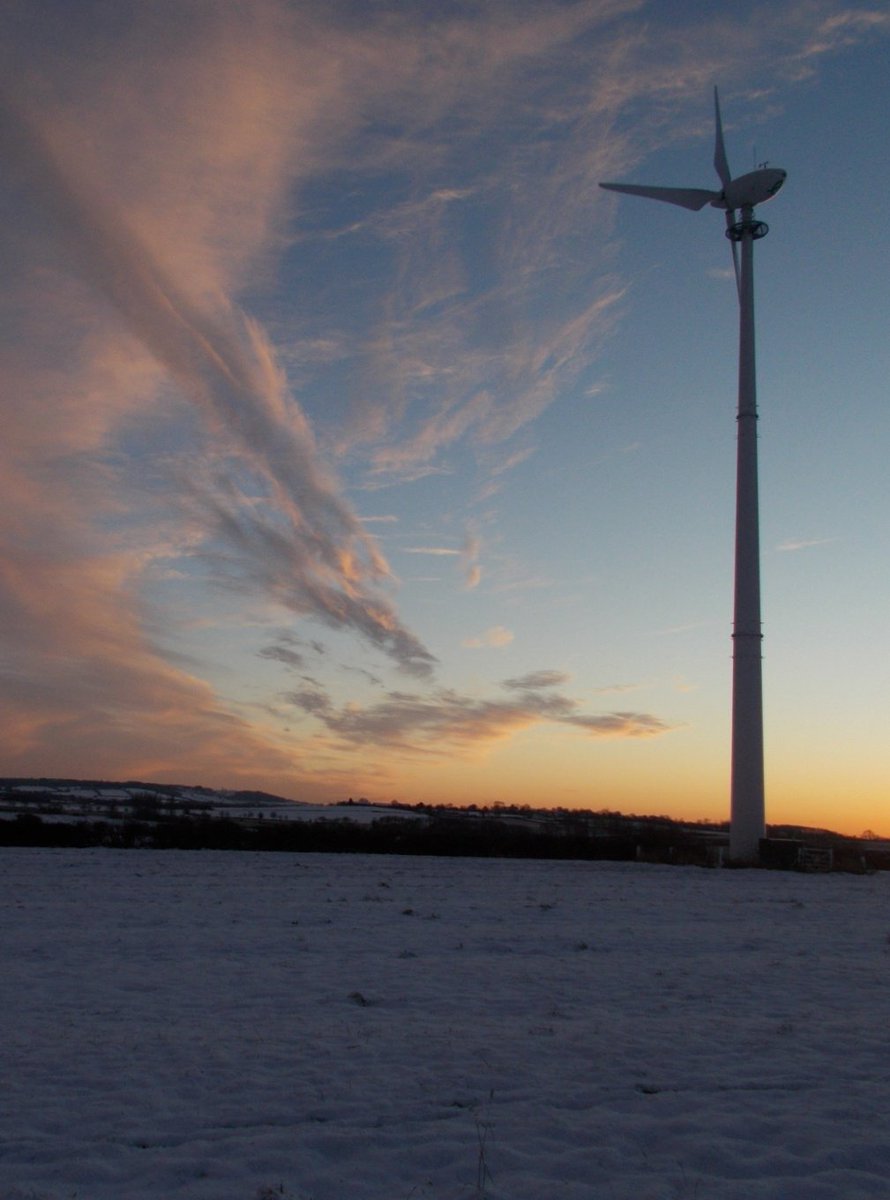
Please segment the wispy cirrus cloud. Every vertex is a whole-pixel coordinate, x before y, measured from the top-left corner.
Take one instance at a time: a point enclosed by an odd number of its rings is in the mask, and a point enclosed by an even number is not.
[[[241,310],[235,297],[248,272],[262,267],[285,218],[297,169],[317,168],[325,139],[354,124],[334,56],[314,58],[313,37],[284,5],[258,2],[248,17],[235,6],[158,5],[121,24],[96,25],[101,5],[68,22],[62,5],[46,19],[13,0],[2,17],[5,97],[0,122],[7,185],[2,202],[7,323],[3,347],[5,432],[0,467],[19,504],[3,521],[5,604],[16,619],[31,635],[11,650],[19,662],[0,680],[7,710],[7,770],[70,773],[90,752],[127,773],[203,769],[270,778],[276,767],[293,781],[298,757],[269,734],[228,713],[208,685],[184,673],[149,634],[156,620],[143,588],[147,568],[159,555],[226,563],[224,572],[297,614],[360,633],[409,670],[428,670],[433,658],[403,626],[380,588],[389,571],[318,453],[309,422],[288,389],[265,331]],[[62,607],[52,640],[40,633],[50,591]],[[183,444],[200,467],[183,485]],[[16,544],[33,547],[27,572],[17,569]],[[140,441],[156,447],[152,457],[138,455]],[[134,551],[117,549],[124,535]]]
[[[261,648],[258,653],[261,658],[278,662],[294,670],[303,670],[306,664],[305,654],[287,645],[273,645]]]
[[[814,63],[827,54],[834,53],[846,46],[854,44],[873,34],[887,31],[890,27],[890,14],[882,7],[878,8],[867,5],[858,5],[845,8],[841,11],[831,12],[819,20],[797,56],[801,65],[810,71],[814,70]]]
[[[471,57],[461,64],[464,95],[447,111],[461,120],[442,122],[442,95],[420,106],[410,125],[423,127],[422,169],[405,172],[397,154],[387,181],[395,202],[378,210],[370,193],[368,219],[348,227],[356,247],[369,254],[380,243],[382,291],[367,302],[375,308],[374,332],[354,353],[348,371],[359,376],[351,419],[335,433],[342,453],[364,447],[368,485],[414,481],[431,467],[450,463],[467,446],[476,455],[490,495],[492,450],[527,430],[563,395],[581,386],[590,391],[598,352],[626,310],[627,287],[612,271],[602,220],[612,202],[597,191],[597,181],[631,171],[649,151],[671,138],[710,137],[710,115],[701,100],[719,77],[730,91],[741,83],[766,104],[779,79],[799,78],[800,65],[884,26],[884,16],[873,6],[838,14],[834,3],[806,2],[758,9],[758,23],[747,23],[721,10],[698,15],[695,23],[664,19],[655,8],[641,4],[580,4],[567,8],[521,9],[518,19],[537,43],[534,73],[527,72],[529,39],[509,34],[495,9],[486,14],[500,57],[489,78],[479,78]],[[493,145],[490,130],[503,122],[520,137]],[[464,43],[466,28],[459,22],[447,27],[451,52]],[[629,19],[645,12],[646,24]],[[625,118],[633,110],[633,132]]]
[[[836,542],[839,538],[833,537],[828,538],[800,539],[787,539],[777,545],[776,549],[781,552],[794,552]]]
[[[463,573],[465,590],[471,591],[478,587],[482,579],[483,569],[480,561],[483,543],[480,536],[473,527],[468,527],[461,550],[461,564]]]
[[[407,546],[400,547],[401,553],[442,558],[455,558],[460,560],[460,568],[463,578],[463,585],[466,590],[472,590],[478,586],[482,577],[482,568],[479,560],[482,549],[482,540],[473,529],[468,528],[461,547],[435,545]]]
[[[462,647],[475,649],[482,648],[501,648],[510,644],[514,639],[515,635],[512,631],[501,625],[497,625],[489,628],[482,634],[468,637],[462,641]]]
[[[309,661],[323,658],[327,652],[325,646],[316,639],[305,640],[290,632],[285,631],[279,633],[274,640],[259,648],[257,652],[259,657],[269,661],[277,662],[292,670],[301,671],[305,670]]]
[[[607,205],[595,182],[633,167],[658,140],[696,132],[701,97],[717,73],[732,83],[756,60],[765,78],[807,70],[835,48],[883,27],[888,17],[875,7],[842,10],[824,0],[763,8],[754,22],[720,11],[684,26],[633,0],[433,6],[155,1],[117,16],[107,4],[45,5],[8,0],[0,14],[0,66],[7,96],[0,127],[5,166],[0,186],[3,290],[0,474],[9,503],[0,515],[4,668],[0,678],[11,773],[75,772],[90,754],[106,773],[199,771],[215,760],[237,777],[294,777],[307,765],[267,727],[249,721],[171,647],[180,622],[161,581],[210,626],[219,595],[248,597],[270,623],[312,621],[365,642],[390,665],[430,679],[433,656],[397,610],[392,576],[372,528],[396,514],[360,518],[347,496],[415,482],[456,480],[472,461],[482,477],[463,496],[479,498],[530,455],[530,428],[570,388],[590,395],[598,350],[622,316],[628,293],[608,254]],[[482,548],[473,513],[463,511],[449,528],[468,530],[453,554],[468,591],[481,580]],[[540,708],[492,702],[476,715],[491,730],[541,718]],[[498,625],[464,643],[475,648],[506,646],[514,635]],[[281,641],[272,659],[298,671],[306,645]],[[610,714],[614,731],[647,728],[646,714]],[[569,707],[561,723],[599,721]]]
[[[501,685],[509,690],[534,691],[559,686],[569,681],[570,676],[563,671],[542,669],[519,677],[504,680]]]
[[[438,689],[431,693],[389,692],[385,699],[367,707],[354,704],[337,707],[321,689],[306,689],[288,693],[287,701],[323,723],[326,729],[349,746],[389,746],[408,753],[443,755],[486,748],[532,726],[548,723],[576,728],[594,738],[647,738],[667,733],[674,727],[652,714],[628,711],[592,714],[582,712],[578,701],[551,689],[566,677],[561,673],[545,671],[507,682],[506,689],[514,694],[503,698],[477,699],[450,689]]]
[[[622,694],[638,690],[644,685],[637,683],[615,683],[601,686],[591,689],[593,694],[601,695],[612,694]]]
[[[63,142],[54,143],[52,124],[42,127],[9,99],[3,111],[3,141],[13,161],[31,185],[36,199],[45,204],[55,237],[76,256],[84,279],[111,303],[132,335],[193,399],[214,440],[239,457],[269,487],[275,510],[275,526],[247,504],[231,475],[213,496],[204,496],[204,514],[212,520],[213,532],[251,561],[251,577],[264,579],[278,600],[298,611],[359,630],[411,669],[428,668],[433,658],[399,624],[389,603],[364,591],[364,584],[387,576],[387,567],[320,461],[308,422],[296,402],[287,395],[270,346],[255,324],[225,310],[216,312],[186,294],[118,213],[80,176],[75,160],[66,155]]]

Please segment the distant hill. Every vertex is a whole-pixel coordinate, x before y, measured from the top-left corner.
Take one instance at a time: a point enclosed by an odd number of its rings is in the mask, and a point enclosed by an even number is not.
[[[722,864],[729,836],[727,823],[688,823],[661,816],[637,816],[608,811],[534,809],[524,806],[464,807],[394,804],[377,806],[362,799],[333,805],[306,804],[255,790],[219,790],[201,786],[50,778],[0,778],[0,845],[178,849],[202,848],[296,852],[319,851],[564,859],[608,859],[711,866]],[[848,838],[828,831],[772,826],[763,862],[782,868],[890,869],[890,843]]]
[[[282,813],[300,807],[301,803],[260,791],[218,790],[200,786],[160,784],[135,781],[115,782],[96,780],[0,777],[0,816],[25,812],[61,817],[106,815],[131,816],[154,808],[176,814],[216,814],[234,816],[257,811]]]

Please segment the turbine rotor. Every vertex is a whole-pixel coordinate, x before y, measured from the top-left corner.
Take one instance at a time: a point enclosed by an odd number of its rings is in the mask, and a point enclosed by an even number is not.
[[[787,174],[785,170],[764,165],[733,180],[730,170],[725,145],[718,89],[714,87],[715,126],[714,167],[721,184],[721,191],[711,191],[695,188],[680,188],[618,183],[600,183],[599,187],[620,193],[658,200],[696,211],[708,205],[724,211],[726,215],[726,235],[732,245],[733,264],[737,287],[740,292],[740,269],[737,244],[746,233],[756,239],[765,236],[769,227],[753,218],[753,207],[772,198],[784,184]],[[737,219],[739,210],[742,214],[742,220]]]

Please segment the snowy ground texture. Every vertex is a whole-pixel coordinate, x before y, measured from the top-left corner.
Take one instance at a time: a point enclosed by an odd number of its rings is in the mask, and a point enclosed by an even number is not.
[[[890,1196],[890,876],[822,876],[616,864],[198,852],[8,849],[1,851],[0,1199],[5,1200],[681,1200],[845,1200]]]

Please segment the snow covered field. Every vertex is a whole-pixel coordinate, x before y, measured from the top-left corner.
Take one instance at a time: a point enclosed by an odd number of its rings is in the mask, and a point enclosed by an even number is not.
[[[9,1200],[564,1200],[843,1200],[890,1196],[890,876],[802,875],[619,864],[196,852],[0,849],[2,1004],[0,1017],[0,1199]]]

